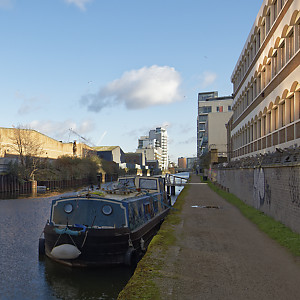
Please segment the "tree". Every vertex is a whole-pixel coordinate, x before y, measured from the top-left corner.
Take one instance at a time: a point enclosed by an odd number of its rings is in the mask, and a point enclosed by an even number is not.
[[[38,169],[38,165],[40,161],[40,156],[44,153],[42,143],[37,132],[31,129],[25,128],[20,126],[13,128],[12,133],[10,137],[11,142],[10,147],[12,150],[12,152],[17,154],[20,166],[20,174],[23,179],[34,179],[34,175]]]

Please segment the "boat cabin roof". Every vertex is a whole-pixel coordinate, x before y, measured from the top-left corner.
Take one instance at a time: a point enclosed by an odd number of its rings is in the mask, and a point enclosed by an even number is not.
[[[148,194],[159,193],[164,191],[163,179],[159,177],[149,177],[138,176],[134,177],[123,177],[119,178],[117,182],[111,182],[102,184],[101,188],[99,193],[95,192],[95,194],[100,196],[100,197],[108,199],[112,199],[122,201],[128,201],[136,199],[136,197],[140,197],[145,196]]]

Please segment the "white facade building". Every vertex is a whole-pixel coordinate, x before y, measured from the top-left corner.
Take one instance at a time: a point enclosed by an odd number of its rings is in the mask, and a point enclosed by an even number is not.
[[[232,105],[233,101],[232,96],[218,97],[218,92],[210,92],[206,93],[198,93],[198,105],[197,128],[197,157],[200,158],[204,154],[208,152],[212,148],[217,149],[220,156],[226,156],[227,150],[227,137],[225,124],[226,124],[232,115]]]
[[[273,152],[278,148],[300,147],[300,122],[299,118],[300,68],[300,0],[264,0],[232,74],[231,79],[234,88],[233,115],[229,127],[230,150],[232,159],[237,159],[243,157],[260,153]]]
[[[138,143],[138,147],[139,149],[146,148],[151,148],[152,146],[152,148],[156,147],[156,139],[152,139],[148,136],[143,136],[139,138]]]
[[[167,170],[168,168],[168,160],[167,131],[166,129],[161,127],[157,127],[156,129],[152,130],[149,131],[149,136],[142,136],[138,141],[138,148],[136,152],[141,153],[141,150],[143,150],[146,156],[146,160],[158,160],[159,165],[162,170]]]

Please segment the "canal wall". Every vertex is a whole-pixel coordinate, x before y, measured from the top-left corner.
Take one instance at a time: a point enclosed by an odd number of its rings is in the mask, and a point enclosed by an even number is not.
[[[249,205],[254,207],[284,224],[296,232],[300,233],[300,163],[285,165],[273,165],[254,167],[213,169],[209,175],[210,179],[222,187],[235,195],[244,202]]]

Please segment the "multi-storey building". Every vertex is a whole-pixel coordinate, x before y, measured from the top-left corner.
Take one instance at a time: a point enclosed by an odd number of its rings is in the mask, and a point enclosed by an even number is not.
[[[167,170],[168,168],[168,152],[167,139],[168,141],[167,131],[165,128],[161,127],[158,127],[154,130],[150,130],[149,135],[150,139],[156,140],[156,147],[160,147],[162,150],[162,166],[163,170]]]
[[[232,96],[218,97],[218,92],[214,91],[216,92],[200,93],[198,95],[198,105],[197,128],[197,157],[200,158],[201,156],[209,151],[211,147],[218,150],[221,156],[226,156],[227,148],[226,130],[225,125],[228,121],[232,114]]]
[[[136,150],[136,153],[143,153],[143,154],[145,157],[146,162],[145,163],[147,166],[147,163],[155,161],[157,161],[157,163],[160,169],[163,169],[162,160],[162,149],[159,147],[144,147],[146,148],[141,148]]]
[[[157,127],[156,129],[152,130],[149,131],[149,136],[143,136],[139,138],[138,143],[138,148],[136,152],[139,152],[144,151],[146,158],[147,161],[157,159],[159,165],[161,169],[166,170],[168,169],[168,158],[167,135],[167,131],[166,129],[161,127]]]
[[[142,149],[148,147],[154,147],[152,148],[156,147],[156,143],[157,144],[155,137],[154,139],[152,139],[148,136],[141,136],[138,140],[138,149]]]
[[[300,77],[300,46],[300,0],[264,0],[235,67],[231,77],[234,91],[233,110],[233,116],[229,123],[229,136],[231,157],[235,160],[246,156],[275,151],[276,148],[299,147],[300,143],[299,97],[300,87],[299,81]]]
[[[187,159],[185,157],[182,157],[178,158],[178,168],[181,169],[186,169],[187,167]]]

